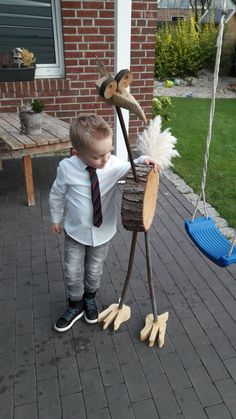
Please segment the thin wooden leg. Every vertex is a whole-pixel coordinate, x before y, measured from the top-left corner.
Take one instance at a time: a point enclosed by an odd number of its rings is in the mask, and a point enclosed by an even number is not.
[[[28,206],[34,206],[35,204],[34,187],[33,182],[32,165],[31,156],[30,156],[26,155],[28,156],[23,156],[24,175],[25,179],[25,183],[26,191]]]
[[[1,158],[0,160],[0,171],[4,170],[3,169],[3,166]]]
[[[137,231],[133,231],[131,247],[129,261],[128,269],[124,286],[122,291],[122,295],[119,304],[119,309],[121,309],[123,305],[125,297],[126,297],[127,291],[129,284],[132,271],[133,264],[135,251],[137,239]]]
[[[150,246],[148,234],[149,233],[145,232],[145,246],[146,250],[147,270],[149,288],[152,307],[152,314],[147,314],[145,322],[145,326],[140,333],[140,337],[141,341],[146,340],[149,336],[149,346],[152,347],[157,339],[159,348],[163,347],[165,338],[166,326],[169,314],[166,312],[160,315],[157,315],[157,311],[155,294],[154,289],[152,274],[152,270],[151,257]]]
[[[150,296],[152,306],[152,310],[154,319],[154,321],[157,321],[157,308],[155,294],[153,281],[152,272],[151,255],[150,248],[150,244],[149,239],[148,232],[145,232],[145,243],[146,255],[147,271],[148,281]]]
[[[128,270],[124,286],[122,291],[122,295],[119,304],[112,304],[105,310],[99,314],[98,321],[103,323],[103,329],[106,329],[114,320],[114,330],[118,330],[121,324],[129,319],[131,314],[131,308],[124,304],[124,300],[126,296],[131,276],[136,244],[137,240],[137,231],[133,231],[132,241],[130,254],[129,261]]]

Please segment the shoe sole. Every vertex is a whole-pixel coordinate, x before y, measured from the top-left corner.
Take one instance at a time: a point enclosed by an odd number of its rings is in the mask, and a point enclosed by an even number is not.
[[[91,320],[87,318],[85,314],[84,313],[84,318],[87,323],[90,324],[94,324],[98,322],[98,318],[94,320]]]
[[[54,325],[54,329],[58,332],[64,332],[68,330],[73,326],[76,321],[83,317],[84,313],[83,311],[82,313],[80,313],[77,317],[76,316],[73,320],[69,325],[63,328],[59,328],[56,326],[56,322]]]

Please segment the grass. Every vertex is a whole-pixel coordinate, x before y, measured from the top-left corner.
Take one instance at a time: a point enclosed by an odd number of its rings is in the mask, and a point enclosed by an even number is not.
[[[228,221],[231,227],[236,227],[236,99],[217,99],[213,126],[213,130],[206,184],[206,201],[212,205],[220,214],[224,218]],[[174,170],[198,194],[200,192],[202,172],[204,163],[205,146],[209,122],[210,99],[178,98],[171,98],[173,108],[170,122],[163,125],[170,127],[172,133],[178,140],[176,147],[182,157],[174,159]]]

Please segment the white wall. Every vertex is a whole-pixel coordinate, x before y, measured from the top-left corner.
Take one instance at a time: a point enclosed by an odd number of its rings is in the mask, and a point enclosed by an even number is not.
[[[131,0],[116,0],[115,5],[115,74],[119,71],[126,68],[130,70],[130,56],[131,34],[131,12],[132,4]],[[116,114],[115,121],[115,129],[114,133],[115,145],[115,154],[124,159],[127,159],[127,152],[125,144],[117,115]],[[129,119],[129,110],[121,109],[126,127],[128,133]]]

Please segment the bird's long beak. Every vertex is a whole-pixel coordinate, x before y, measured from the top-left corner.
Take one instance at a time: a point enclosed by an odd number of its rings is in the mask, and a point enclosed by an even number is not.
[[[109,85],[109,79],[108,81],[107,79],[107,83],[109,86],[107,90],[112,92],[111,97],[107,98],[104,95],[103,91],[104,81],[106,82],[104,75],[103,77],[96,81],[96,86],[99,94],[103,99],[108,104],[122,108],[127,109],[132,112],[137,116],[146,124],[147,120],[144,112],[140,105],[133,96],[126,88],[120,88],[119,84],[117,90],[113,89],[112,83],[112,79],[111,81],[111,85]],[[108,75],[107,78],[109,77]]]

